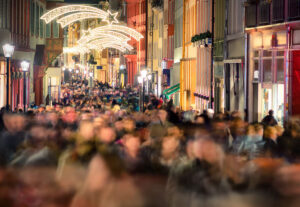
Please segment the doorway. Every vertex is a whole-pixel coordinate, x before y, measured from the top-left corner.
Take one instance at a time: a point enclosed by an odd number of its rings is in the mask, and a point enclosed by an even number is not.
[[[228,111],[238,111],[243,112],[244,104],[244,71],[243,71],[241,63],[230,63],[225,65],[225,109]]]

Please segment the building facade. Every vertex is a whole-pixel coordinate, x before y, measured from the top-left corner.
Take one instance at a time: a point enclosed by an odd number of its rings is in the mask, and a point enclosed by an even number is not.
[[[300,2],[296,0],[274,0],[270,2],[261,1],[259,2],[247,2],[246,7],[246,32],[248,35],[248,64],[249,68],[248,79],[248,90],[249,98],[248,103],[249,121],[260,121],[272,108],[275,117],[282,125],[284,120],[290,116],[300,114],[299,105],[299,68],[300,40],[299,36],[300,32]]]
[[[212,65],[213,64],[212,59],[212,49],[211,44],[205,44],[203,47],[203,45],[196,47],[197,51],[196,72],[196,109],[200,111],[213,107],[212,105],[213,99],[213,81],[214,83]],[[196,14],[196,34],[212,33],[212,25],[213,13],[212,15],[213,7],[213,0],[203,1],[199,0],[201,1],[197,1]]]
[[[197,25],[196,21],[197,17],[197,11],[196,13],[197,5],[196,0],[183,0],[183,36],[182,41],[182,57],[180,61],[180,105],[183,110],[187,110],[191,106],[195,108],[195,98],[194,94],[196,90],[196,74],[197,48],[193,46],[191,41],[192,37],[196,34],[196,29]]]
[[[224,110],[224,48],[225,26],[225,10],[226,0],[217,0],[219,1],[215,1],[214,8],[214,20],[215,18],[214,27],[214,43],[213,58],[214,64],[213,62],[214,70],[214,108],[215,112],[223,112]]]
[[[35,87],[36,83],[35,75],[37,70],[35,65],[36,45],[44,44],[44,32],[45,30],[44,23],[39,20],[40,16],[45,12],[45,1],[35,0],[0,0],[1,10],[1,19],[0,23],[1,29],[0,36],[1,42],[1,46],[6,43],[9,43],[15,46],[15,50],[10,63],[9,83],[10,87],[9,92],[9,104],[12,110],[22,107],[24,102],[23,97],[24,92],[27,96],[26,105],[35,102],[35,92],[40,91],[40,88]],[[1,70],[1,79],[0,83],[1,91],[1,99],[6,101],[6,97],[5,90],[3,90],[3,84],[6,84],[7,77],[3,74],[6,74],[6,66],[4,63],[2,57]],[[25,78],[22,74],[20,63],[24,60],[30,62],[30,69]],[[26,82],[26,88],[24,88],[24,82]],[[3,100],[1,104],[3,107]]]
[[[145,68],[147,64],[146,65],[146,61],[147,53],[146,55],[147,47],[146,49],[147,39],[147,17],[146,13],[147,7],[147,0],[138,1],[140,0],[126,0],[126,14],[127,18],[126,20],[127,26],[132,28],[140,33],[145,37],[138,42],[134,40],[129,41],[129,44],[135,48],[130,52],[125,55],[126,60],[127,80],[127,84],[132,86],[136,84],[136,76],[140,70]]]
[[[225,16],[226,20],[225,27],[225,34],[226,42],[225,40],[224,59],[224,76],[225,92],[224,97],[225,111],[239,111],[243,117],[245,116],[244,111],[246,107],[246,97],[245,93],[246,87],[246,78],[247,76],[245,60],[245,47],[246,43],[244,29],[244,17],[245,12],[244,5],[243,1],[237,0],[226,0],[226,11]]]
[[[181,0],[175,0],[174,11],[174,46],[173,51],[174,55],[173,56],[173,66],[170,72],[170,83],[171,87],[178,84],[180,88],[180,62],[182,58],[182,51],[183,23],[183,1]],[[180,104],[180,90],[173,95],[174,104],[177,106],[181,105]]]

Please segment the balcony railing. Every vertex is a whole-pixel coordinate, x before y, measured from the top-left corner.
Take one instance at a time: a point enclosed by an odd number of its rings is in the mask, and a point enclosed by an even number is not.
[[[254,27],[262,25],[281,23],[287,21],[293,21],[300,20],[300,0],[274,0],[270,1],[262,0],[248,0],[245,4],[246,10],[245,17],[246,15],[245,21],[246,27]]]
[[[285,9],[285,1],[283,0],[272,0],[272,23],[277,23],[284,22],[285,16],[284,17],[285,11],[284,13]]]
[[[289,0],[288,7],[288,20],[299,20],[300,18],[300,1],[298,0]]]

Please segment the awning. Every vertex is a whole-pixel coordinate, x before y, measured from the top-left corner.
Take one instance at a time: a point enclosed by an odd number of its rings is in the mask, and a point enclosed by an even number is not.
[[[173,94],[179,91],[180,89],[180,84],[179,83],[169,88],[164,90],[163,93],[163,95],[167,96],[168,99],[172,94]]]

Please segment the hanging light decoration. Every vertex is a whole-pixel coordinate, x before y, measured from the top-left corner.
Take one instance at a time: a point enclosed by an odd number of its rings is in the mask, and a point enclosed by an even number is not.
[[[84,46],[75,46],[73,47],[63,47],[63,53],[67,53],[78,54],[83,54],[88,53],[90,52],[89,48],[88,48]]]
[[[112,31],[107,31],[105,32],[94,33],[92,34],[88,33],[83,35],[77,42],[79,44],[83,44],[87,43],[96,39],[107,38],[111,38],[126,42],[130,40],[131,39],[127,36],[121,33],[116,32]]]
[[[99,33],[106,33],[110,31],[112,31],[126,35],[127,35],[133,38],[138,41],[143,38],[143,35],[138,32],[135,30],[126,26],[120,25],[108,25],[104,26],[101,26],[89,31],[90,34],[82,38],[88,38],[88,36],[93,35],[95,36],[96,35]]]
[[[61,25],[62,29],[63,28],[77,21],[87,19],[100,18],[104,17],[100,14],[96,13],[83,12],[79,12],[81,13],[76,13],[63,17],[56,21]]]
[[[97,18],[107,19],[109,15],[109,13],[103,10],[99,9],[95,7],[84,5],[67,5],[69,6],[64,6],[56,8],[45,13],[45,14],[40,18],[46,22],[46,24],[47,24],[56,19],[62,16],[65,16],[69,14],[73,14],[77,12],[87,12],[97,14],[100,16]]]
[[[56,19],[59,24],[63,27],[65,27],[79,20],[90,19],[92,18],[97,19],[102,19],[109,24],[108,25],[99,27],[91,30],[84,31],[84,35],[77,41],[77,46],[71,47],[64,47],[63,50],[64,53],[69,53],[78,54],[89,53],[91,49],[95,49],[102,50],[106,48],[114,48],[124,52],[127,50],[131,50],[134,48],[127,43],[131,38],[132,38],[138,41],[144,36],[133,29],[126,26],[120,25],[114,25],[119,23],[118,19],[117,21],[118,12],[113,13],[110,11],[106,11],[99,9],[95,7],[84,5],[69,5],[56,8],[46,13],[41,17],[47,24]]]
[[[110,13],[112,12],[108,10],[107,14],[108,12],[108,15],[102,20],[105,21],[110,25],[115,23],[118,24],[119,22],[117,19],[118,12],[112,13]]]

